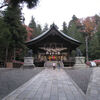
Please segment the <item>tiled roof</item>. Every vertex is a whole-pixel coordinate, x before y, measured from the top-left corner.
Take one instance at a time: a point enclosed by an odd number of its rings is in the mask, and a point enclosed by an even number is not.
[[[48,35],[48,32],[54,28],[57,32],[58,30],[59,35],[60,34],[67,39],[68,39],[74,42],[79,43],[81,43],[79,41],[73,38],[62,32],[57,29],[55,25],[51,25],[53,26],[45,32],[34,38],[29,41],[26,42],[28,43],[33,42],[46,35],[47,33]]]

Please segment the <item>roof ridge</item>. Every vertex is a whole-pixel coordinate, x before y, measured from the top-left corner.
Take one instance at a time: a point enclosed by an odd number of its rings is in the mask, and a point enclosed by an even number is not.
[[[74,42],[80,43],[81,42],[69,36],[61,31],[57,29],[56,25],[53,23],[50,28],[46,31],[42,33],[36,37],[31,40],[26,42],[27,43],[32,42],[42,37],[46,34],[51,30],[54,28],[54,29],[66,38]]]

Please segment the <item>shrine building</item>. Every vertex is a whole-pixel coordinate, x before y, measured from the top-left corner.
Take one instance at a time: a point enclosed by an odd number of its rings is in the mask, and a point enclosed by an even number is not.
[[[64,65],[65,66],[69,66],[74,64],[75,63],[75,59],[72,57],[71,56],[71,52],[81,45],[81,43],[77,40],[60,31],[57,28],[54,24],[53,24],[50,29],[36,37],[27,42],[26,43],[27,47],[31,49],[32,49],[33,52],[34,62],[36,65],[37,66],[43,66],[45,62],[50,61],[48,62],[57,61],[61,61]]]

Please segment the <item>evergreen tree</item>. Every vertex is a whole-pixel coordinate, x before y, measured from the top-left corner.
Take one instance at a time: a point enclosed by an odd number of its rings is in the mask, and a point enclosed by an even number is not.
[[[89,42],[89,56],[90,60],[99,59],[100,59],[100,16],[96,15],[94,16],[95,22],[95,27],[93,27],[97,30],[95,31],[94,29],[95,33],[91,36],[91,38]]]
[[[85,39],[83,33],[80,32],[81,26],[80,28],[79,20],[74,14],[72,18],[72,19],[69,23],[68,27],[68,31],[67,34],[73,38],[80,41],[82,44],[79,48],[81,51],[84,57],[85,55]]]
[[[35,37],[41,33],[42,33],[42,29],[40,24],[36,24],[35,19],[33,17],[33,15],[29,24],[29,27],[33,29],[33,36]]]
[[[4,21],[2,22],[0,18],[0,30],[1,28],[0,35],[0,43],[3,43],[1,44],[0,44],[0,48],[2,47],[2,50],[0,49],[0,59],[1,57],[2,59],[1,54],[3,55],[5,53],[1,53],[4,51],[5,52],[4,48],[5,49],[6,46],[6,59],[8,55],[10,59],[13,57],[15,58],[17,49],[19,51],[21,51],[17,54],[21,54],[26,50],[23,51],[21,50],[26,48],[24,44],[26,36],[26,32],[27,33],[25,28],[23,27],[22,23],[22,19],[23,19],[21,14],[22,6],[23,8],[23,3],[25,3],[26,4],[28,8],[32,8],[36,6],[38,1],[39,0],[2,0],[0,4],[0,8],[2,8],[6,6],[8,6],[5,12],[4,13]],[[18,56],[22,57],[20,55]]]
[[[100,16],[98,15],[96,15],[94,16],[95,22],[96,25],[100,25]]]
[[[72,19],[73,21],[77,21],[78,19],[75,14],[74,16],[73,14]]]
[[[44,26],[43,31],[44,32],[48,30],[49,29],[48,26],[47,22]]]
[[[63,22],[63,28],[62,32],[66,34],[67,34],[67,30],[68,31],[66,22]]]
[[[27,33],[23,25],[22,26],[22,21],[21,10],[20,6],[15,7],[9,6],[6,10],[4,16],[4,20],[6,24],[9,29],[9,31],[11,35],[11,43],[9,45],[9,55],[10,59],[9,57],[10,60],[12,56],[15,60],[16,53],[16,51],[19,47],[19,49],[24,49],[25,45],[24,44],[26,37],[26,33]]]
[[[8,48],[11,41],[11,35],[9,31],[9,29],[3,20],[3,18],[0,18],[0,60],[7,61],[8,53]]]
[[[37,29],[35,19],[34,20],[33,15],[29,24],[29,27],[33,29],[33,35],[36,35],[37,33]]]
[[[82,35],[80,32],[80,28],[78,24],[78,20],[79,20],[74,14],[72,18],[73,19],[69,22],[68,29],[68,33],[67,34],[72,37],[80,41],[82,40],[82,37],[81,39]]]
[[[37,35],[41,34],[42,33],[42,29],[40,24],[38,24],[37,27]]]
[[[74,14],[72,17],[72,19],[69,23],[68,28],[68,35],[74,38],[75,38],[75,35],[78,31],[77,27],[77,23],[75,23],[79,20],[78,19]]]
[[[100,57],[100,43],[99,39],[100,37],[97,36],[100,35],[100,32],[99,31],[93,35],[91,41],[90,39],[89,50],[89,56],[90,60],[99,59]]]

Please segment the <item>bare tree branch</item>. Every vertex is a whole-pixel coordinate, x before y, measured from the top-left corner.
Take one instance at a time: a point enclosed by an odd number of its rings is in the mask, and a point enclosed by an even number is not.
[[[4,7],[8,6],[8,4],[3,4],[5,5],[0,6],[0,10],[1,9]]]
[[[1,0],[0,5],[0,9],[2,9],[4,7],[8,6],[8,2],[5,1],[7,0]]]

